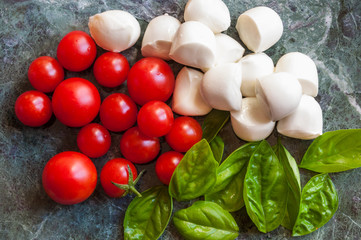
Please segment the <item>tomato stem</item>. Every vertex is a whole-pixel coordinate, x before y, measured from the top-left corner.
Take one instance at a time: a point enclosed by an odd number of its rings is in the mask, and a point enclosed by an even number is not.
[[[145,170],[143,170],[139,173],[138,177],[134,180],[133,179],[133,174],[131,170],[129,165],[127,165],[128,171],[128,183],[126,184],[122,184],[116,183],[112,181],[112,184],[119,188],[126,191],[124,193],[122,196],[126,196],[129,192],[131,192],[135,193],[138,197],[142,197],[141,193],[135,188],[135,186],[143,174],[144,174]]]

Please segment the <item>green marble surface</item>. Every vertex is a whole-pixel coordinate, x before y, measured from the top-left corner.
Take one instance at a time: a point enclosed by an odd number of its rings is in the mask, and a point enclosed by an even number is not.
[[[39,128],[31,128],[23,125],[16,119],[13,108],[16,98],[23,92],[32,89],[27,77],[27,69],[32,60],[42,55],[56,56],[56,47],[63,35],[72,30],[82,30],[88,32],[87,23],[90,16],[103,11],[114,9],[128,10],[140,21],[143,33],[148,21],[156,16],[167,13],[183,21],[183,11],[186,1],[125,0],[121,1],[109,0],[64,0],[60,1],[54,0],[12,1],[0,0],[0,101],[1,105],[0,122],[0,239],[123,239],[122,220],[127,206],[134,196],[129,196],[119,199],[111,199],[106,196],[99,184],[93,195],[85,202],[72,206],[62,206],[49,199],[42,188],[41,179],[42,170],[47,161],[55,154],[67,150],[77,151],[76,142],[76,135],[79,129],[65,127],[53,117],[49,123]],[[299,51],[311,56],[317,64],[320,82],[319,94],[317,98],[323,110],[324,118],[324,131],[348,128],[361,128],[361,5],[359,0],[271,0],[267,1],[255,0],[224,0],[231,12],[232,24],[227,33],[239,41],[235,27],[237,17],[244,11],[255,6],[264,5],[271,7],[279,13],[284,23],[284,33],[281,40],[273,47],[265,52],[276,61],[286,52]],[[326,225],[314,233],[297,239],[361,239],[361,168],[350,171],[331,175],[339,194],[340,204],[337,213]],[[239,239],[291,239],[289,231],[281,227],[268,234],[259,233],[243,209],[234,214],[240,228]],[[310,142],[282,137],[282,141],[299,162]],[[81,76],[93,82],[99,89],[102,99],[114,92],[126,92],[125,85],[115,89],[101,88],[94,80],[91,69],[79,73],[66,72],[66,77]],[[233,133],[229,122],[220,133],[226,143],[225,153],[228,154],[243,143]],[[146,165],[137,165],[138,170],[144,169],[148,170],[139,185],[141,191],[160,183],[154,174],[154,162]],[[121,134],[112,134],[112,149],[106,156],[93,160],[99,172],[107,160],[121,155],[118,147]],[[139,40],[136,46],[124,52],[131,64],[141,57]],[[170,223],[161,239],[182,239]],[[301,171],[303,185],[313,174],[307,171]],[[176,203],[175,209],[184,208],[192,203]],[[278,135],[274,132],[268,140],[273,144]],[[171,63],[175,73],[181,68],[178,64]],[[166,151],[167,147],[163,142],[161,151]],[[99,48],[98,55],[104,52]]]

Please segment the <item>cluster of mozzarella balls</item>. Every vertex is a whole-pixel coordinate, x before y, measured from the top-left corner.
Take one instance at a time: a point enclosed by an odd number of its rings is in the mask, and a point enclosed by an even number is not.
[[[185,6],[184,17],[184,23],[173,17],[166,14],[152,19],[148,25],[145,31],[141,49],[142,55],[146,57],[156,57],[166,60],[173,60],[186,66],[177,74],[172,103],[172,110],[180,115],[195,116],[206,115],[213,108],[225,111],[230,111],[232,127],[237,136],[246,141],[257,141],[267,138],[272,132],[277,122],[277,131],[286,136],[302,139],[312,139],[322,134],[322,111],[318,103],[314,98],[318,92],[318,76],[315,63],[307,55],[297,52],[288,53],[281,57],[275,67],[272,59],[263,52],[271,47],[281,38],[283,31],[283,25],[280,17],[275,11],[265,6],[261,6],[248,10],[240,15],[237,21],[236,28],[243,43],[254,53],[244,56],[245,50],[239,42],[227,35],[222,33],[230,27],[231,20],[228,8],[222,0],[189,0]],[[129,13],[119,10],[113,10],[91,16],[89,20],[90,33],[99,46],[107,50],[117,52],[122,51],[134,45],[140,35],[140,26],[136,19]]]

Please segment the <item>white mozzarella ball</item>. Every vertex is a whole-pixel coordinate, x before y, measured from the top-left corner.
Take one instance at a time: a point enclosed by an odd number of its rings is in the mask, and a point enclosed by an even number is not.
[[[280,58],[276,65],[275,72],[287,72],[295,75],[298,79],[303,89],[303,93],[315,97],[318,93],[318,75],[316,66],[314,62],[311,58],[304,54],[299,52],[292,52],[284,55]]]
[[[268,106],[270,116],[273,121],[277,121],[287,116],[295,111],[301,99],[302,95],[302,88],[296,77],[288,73],[282,72],[278,73],[275,73],[259,78],[256,84],[256,96],[259,100],[264,106]]]
[[[294,138],[301,139],[313,139],[321,135],[322,135],[323,122],[322,117],[322,110],[318,102],[312,97],[307,95],[303,95],[301,99],[300,103],[297,108],[293,113],[286,117],[280,120],[277,125],[277,131],[283,135]]]
[[[200,22],[193,21],[189,21],[182,24],[179,28],[175,36],[171,47],[169,56],[175,61],[184,65],[190,66],[201,69],[214,67],[216,59],[216,42],[215,37],[213,33],[207,26]]]
[[[280,17],[275,11],[270,8],[264,6],[260,6],[249,10],[240,15],[237,21],[236,28],[241,39],[248,49],[254,52],[262,52],[266,50],[272,46],[281,38],[283,31],[283,26],[282,21]]]
[[[97,44],[99,46],[106,50],[114,52],[120,52],[127,49],[131,47],[135,44],[138,39],[140,35],[140,26],[138,21],[129,13],[125,11],[119,10],[110,10],[90,17],[88,25],[91,35]]]
[[[257,79],[264,76],[270,75],[274,70],[274,65],[273,60],[269,56],[264,53],[253,53],[255,54],[250,54],[242,58],[240,62],[242,65],[242,84],[241,89],[242,95],[248,97],[252,97],[256,96],[255,89]]]
[[[201,86],[201,92],[204,98],[208,103],[212,107],[216,109],[227,111],[240,110],[242,99],[242,95],[240,89],[242,81],[242,69],[240,64],[234,63],[227,63],[225,64],[219,65],[207,71],[204,75]]]
[[[248,141],[259,141],[264,139],[268,137],[272,132],[275,126],[275,122],[270,119],[267,111],[262,104],[261,105],[256,97],[247,97],[242,100],[242,106],[240,111],[231,111],[231,121],[232,127],[236,135],[243,140]]]
[[[229,10],[225,4],[222,0],[189,0],[185,6],[184,15],[184,21],[197,21],[201,22],[206,25],[215,33],[219,33],[228,29],[230,25],[231,21],[230,14]]]
[[[241,44],[231,37],[225,34],[221,33],[215,35],[216,41],[216,50],[217,54],[216,65],[222,64],[225,63],[234,63],[239,61],[242,57],[245,51]]]
[[[157,57],[161,58],[165,60],[170,60],[169,53],[172,43],[174,37],[178,29],[181,24],[179,20],[166,14],[165,15],[159,16],[151,20],[148,25],[145,31],[142,43],[141,52],[144,57]]]
[[[176,79],[175,88],[173,94],[172,106],[172,110],[178,114],[188,116],[200,116],[208,114],[212,109],[212,108],[203,98],[200,92],[200,88],[202,79],[204,74],[197,70],[191,68],[183,67],[181,71],[178,74]]]

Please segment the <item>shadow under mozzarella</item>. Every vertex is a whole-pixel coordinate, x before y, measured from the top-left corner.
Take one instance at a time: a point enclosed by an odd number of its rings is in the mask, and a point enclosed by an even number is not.
[[[288,116],[278,122],[277,127],[277,131],[283,135],[294,138],[301,139],[314,139],[322,134],[323,123],[322,114],[322,110],[318,102],[312,97],[307,95],[303,95],[301,99],[300,103],[294,112]]]
[[[259,141],[264,139],[268,137],[272,132],[275,126],[275,122],[270,119],[266,109],[264,107],[258,100],[256,97],[247,97],[242,100],[241,110],[231,112],[231,121],[232,127],[236,135],[243,140],[248,141]]]
[[[114,52],[120,52],[129,48],[133,46],[136,42],[140,36],[140,27],[139,23],[134,16],[129,13],[125,11],[119,10],[111,10],[109,11],[103,12],[90,17],[88,25],[89,26],[90,34],[97,44],[97,45],[106,50]]]
[[[144,57],[157,57],[161,58],[165,60],[170,60],[169,54],[173,39],[178,29],[181,24],[179,20],[166,14],[165,15],[159,16],[151,20],[146,28],[142,42],[141,52]]]
[[[203,98],[200,92],[201,82],[204,74],[197,70],[191,68],[183,67],[181,71],[178,74],[176,79],[175,88],[173,94],[172,106],[172,110],[178,114],[188,116],[200,116],[208,114],[212,109],[208,104]]]

